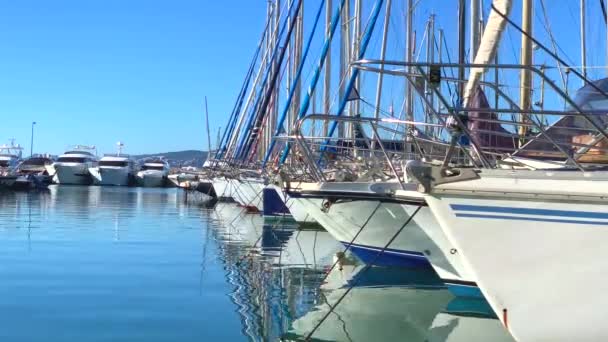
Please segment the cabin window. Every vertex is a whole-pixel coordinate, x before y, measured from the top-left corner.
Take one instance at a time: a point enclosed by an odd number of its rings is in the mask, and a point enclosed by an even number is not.
[[[101,160],[103,161],[99,161],[99,166],[109,166],[120,167],[124,167],[128,166],[128,162],[126,161],[105,161]]]
[[[161,166],[147,165],[143,165],[142,168],[142,170],[156,170],[163,171],[165,167]]]
[[[58,157],[58,162],[69,163],[83,163],[87,162],[87,159],[80,157],[60,157],[59,159]]]

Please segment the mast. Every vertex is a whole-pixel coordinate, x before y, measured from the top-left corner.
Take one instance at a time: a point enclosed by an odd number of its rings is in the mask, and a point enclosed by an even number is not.
[[[479,17],[480,19],[479,10],[479,0],[471,0],[470,27],[470,52],[469,59],[472,63],[475,58],[479,44],[479,36],[480,32]]]
[[[325,65],[324,74],[324,92],[323,96],[324,100],[323,105],[324,114],[328,115],[330,110],[331,84],[331,49],[328,49],[324,64]],[[331,24],[332,0],[326,0],[325,27],[325,39],[329,38],[331,34]],[[329,122],[324,120],[323,125],[323,136],[327,136]]]
[[[380,56],[380,60],[384,60],[386,53],[387,37],[389,25],[389,21],[391,9],[391,0],[387,0],[386,4],[386,8],[382,39]],[[383,80],[383,76],[384,64],[380,64],[380,70],[381,70],[378,74],[378,79],[376,93],[375,113],[374,117],[377,119],[379,118],[381,99]]]
[[[221,137],[221,135],[222,128],[220,125],[217,132],[216,148],[216,152],[215,154],[217,157],[217,153],[219,152]]]
[[[206,96],[204,97],[205,105],[206,121],[206,125],[208,145],[208,158],[209,158],[211,151],[211,140],[209,124],[208,107],[207,101],[207,97]]]
[[[585,4],[585,0],[580,0],[580,23],[581,45],[581,60],[582,74],[586,80],[587,76],[587,71],[586,44],[586,15],[585,11],[586,7]],[[583,86],[585,85],[585,80],[582,80]]]
[[[427,30],[427,46],[426,57],[428,63],[434,63],[434,53],[435,31],[435,14],[431,14],[428,21]],[[432,87],[429,82],[426,82],[426,92],[429,103],[425,116],[425,122],[430,122],[432,114],[431,113],[434,108],[434,93],[431,88]],[[430,132],[430,126],[425,126],[425,133],[428,135]]]
[[[342,17],[341,22],[341,32],[340,41],[341,45],[340,54],[340,62],[339,95],[340,101],[350,94],[345,94],[345,86],[344,81],[347,77],[348,69],[348,64],[350,60],[350,0],[346,0],[341,13]],[[344,122],[340,122],[338,126],[338,137],[344,137]]]
[[[532,32],[532,0],[522,0],[522,30],[527,34],[522,34],[521,47],[521,66],[530,66],[532,63],[532,41],[529,37]],[[523,112],[528,111],[531,106],[532,78],[531,71],[522,68],[520,75],[520,107]],[[521,138],[527,135],[527,128],[524,124],[518,127],[518,132],[520,136],[520,145],[526,142]],[[520,123],[525,124],[529,120],[525,113],[520,114]]]
[[[407,0],[406,15],[406,62],[410,63],[413,59],[413,0]],[[406,93],[405,112],[406,120],[413,121],[414,117],[413,112],[413,89],[407,78],[405,80]],[[409,135],[410,126],[406,125],[405,149],[406,153],[411,153],[411,143]],[[408,77],[411,77],[412,70],[412,66],[407,66],[407,71]]]
[[[461,98],[463,98],[465,83],[464,85],[465,75],[465,67],[461,64],[465,64],[465,49],[466,17],[465,0],[459,0],[458,13],[458,63],[462,65],[458,69],[459,89],[459,94]]]
[[[352,74],[352,70],[350,67],[350,63],[355,57],[359,48],[361,36],[362,17],[362,0],[355,0],[354,21],[354,26],[352,44],[352,49],[350,55],[348,67]],[[350,115],[352,116],[360,114],[360,100],[355,100],[351,102]],[[355,90],[360,91],[361,78],[357,77],[355,84]],[[352,135],[351,138],[354,138],[353,126],[351,123],[349,129]]]
[[[302,59],[303,32],[303,18],[302,18],[304,11],[304,2],[301,3],[302,7],[299,14],[297,19],[296,34],[296,38],[294,44],[294,54],[293,63],[292,76],[296,74]],[[293,101],[293,111],[291,127],[294,125],[297,120],[297,110],[300,106],[301,92],[301,78],[297,78],[295,85],[295,91]]]

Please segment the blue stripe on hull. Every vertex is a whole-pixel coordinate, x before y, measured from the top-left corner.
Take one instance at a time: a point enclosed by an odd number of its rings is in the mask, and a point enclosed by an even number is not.
[[[454,296],[459,297],[481,298],[485,298],[482,293],[480,289],[476,286],[450,283],[448,280],[445,280],[445,283],[449,290]]]
[[[422,253],[411,251],[406,251],[394,249],[386,249],[381,255],[377,255],[381,249],[371,246],[352,244],[349,249],[363,262],[367,264],[373,262],[375,266],[390,267],[395,267],[425,269],[435,272],[427,258]],[[458,284],[442,279],[445,284],[453,295],[458,297],[479,298],[485,298],[477,286],[464,284]],[[348,247],[348,242],[341,242]]]
[[[572,211],[549,209],[523,208],[513,207],[490,206],[455,204],[449,205],[454,211],[475,212],[484,212],[493,213],[512,214],[546,216],[552,216],[574,218],[608,219],[608,213],[577,211]]]
[[[404,251],[393,249],[387,249],[379,255],[377,254],[382,250],[379,248],[364,245],[352,244],[349,249],[363,262],[368,264],[372,262],[375,266],[396,267],[421,268],[426,268],[433,269],[426,257],[422,253],[410,251]],[[346,246],[348,246],[348,242],[341,242]]]
[[[473,316],[482,318],[497,319],[496,315],[493,310],[489,304],[483,297],[479,298],[470,298],[456,297],[449,303],[444,311],[451,314],[465,316]]]
[[[604,221],[584,221],[578,220],[558,219],[554,219],[538,217],[524,217],[514,216],[494,215],[472,214],[464,214],[458,213],[454,215],[457,217],[471,218],[494,219],[503,219],[510,220],[529,221],[541,222],[560,223],[574,224],[593,225],[608,225],[608,222]]]

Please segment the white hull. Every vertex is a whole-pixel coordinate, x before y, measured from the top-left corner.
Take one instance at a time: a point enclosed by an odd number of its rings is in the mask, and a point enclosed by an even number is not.
[[[87,164],[75,163],[55,163],[54,167],[56,172],[54,179],[57,183],[61,184],[82,185],[88,185],[92,183],[92,177],[89,172]]]
[[[263,190],[265,186],[262,182],[255,180],[246,180],[242,180],[234,181],[237,187],[236,187],[235,191],[237,195],[236,201],[245,207],[254,208],[261,212],[263,209]]]
[[[140,171],[137,175],[137,180],[139,185],[145,187],[165,187],[166,183],[167,172],[162,171],[150,170],[145,171]]]
[[[235,199],[233,198],[232,189],[232,183],[228,180],[225,178],[221,177],[217,177],[212,180],[212,181],[214,189],[218,198],[224,198]]]
[[[427,206],[422,206],[418,212],[402,231],[396,235],[417,209],[418,205],[374,200],[366,200],[338,201],[323,209],[323,199],[311,198],[296,199],[304,209],[336,239],[347,245],[354,239],[351,249],[365,262],[373,262],[380,265],[397,266],[425,266],[429,263],[440,277],[456,294],[464,296],[481,296],[474,282],[474,278],[463,263],[461,255],[456,252]],[[339,187],[343,188],[342,193],[349,188],[349,183],[333,183],[334,190]],[[381,255],[378,254],[396,234],[395,238]],[[421,196],[413,192],[421,200]]]
[[[97,184],[102,185],[121,186],[125,186],[129,185],[130,173],[128,168],[116,167],[118,168],[108,167],[99,167],[98,169],[100,179],[96,181]]]
[[[309,224],[312,223],[316,223],[313,217],[306,209],[301,203],[293,199],[287,194],[279,187],[275,185],[268,185],[268,187],[273,187],[281,199],[285,204],[293,218],[296,222]]]
[[[461,253],[473,272],[478,284],[499,318],[504,321],[515,338],[522,341],[598,341],[608,339],[608,330],[605,326],[605,309],[608,305],[608,295],[604,287],[608,280],[608,229],[608,202],[604,197],[608,191],[608,175],[595,172],[568,178],[573,172],[535,172],[518,174],[484,172],[481,179],[437,185],[427,201],[448,237]]]

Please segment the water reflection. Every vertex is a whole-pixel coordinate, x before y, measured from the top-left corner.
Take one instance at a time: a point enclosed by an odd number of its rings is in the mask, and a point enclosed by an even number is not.
[[[149,190],[151,189],[54,186],[46,193],[0,193],[0,239],[3,251],[0,255],[0,308],[3,324],[0,334],[1,341],[27,341],[44,340],[51,336],[54,341],[165,341],[246,340],[239,330],[240,318],[233,310],[221,263],[217,259],[217,246],[212,238],[207,239],[209,214],[198,207],[185,205],[176,189]],[[201,253],[206,243],[206,257]]]
[[[453,297],[432,273],[407,270],[364,266],[352,255],[342,253],[343,247],[325,231],[297,229],[294,225],[264,223],[262,216],[248,214],[235,204],[219,203],[213,210],[187,203],[179,190],[98,187],[52,186],[48,193],[0,193],[0,238],[4,253],[0,253],[0,307],[5,325],[0,334],[2,340],[38,340],[51,336],[56,340],[125,340],[167,341],[228,340],[272,341],[305,339],[310,333],[313,340],[334,341],[371,341],[394,340],[419,341],[509,341],[509,337],[485,301]]]
[[[432,273],[398,268],[365,267],[353,255],[341,255],[342,248],[326,231],[299,231],[294,226],[265,224],[260,216],[245,214],[241,208],[231,204],[219,204],[212,214],[215,220],[214,235],[220,245],[228,282],[233,286],[232,298],[241,318],[243,332],[251,340],[303,340],[307,338],[320,341],[377,341],[392,340],[415,341],[513,341],[485,301],[477,299],[455,298]],[[326,273],[338,258],[337,266]]]
[[[286,340],[303,340],[307,338],[317,341],[461,341],[513,341],[493,314],[488,304],[483,300],[468,298],[454,298],[433,276],[423,272],[400,269],[390,269],[378,267],[365,267],[356,263],[333,269],[322,287],[323,301],[306,314],[293,323],[288,333],[282,337]]]

